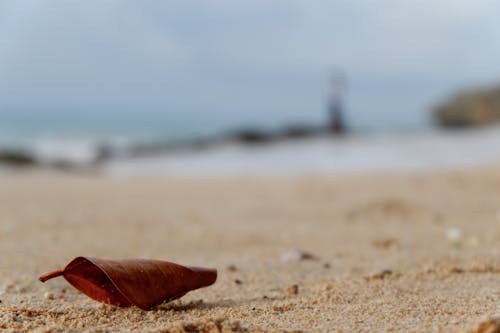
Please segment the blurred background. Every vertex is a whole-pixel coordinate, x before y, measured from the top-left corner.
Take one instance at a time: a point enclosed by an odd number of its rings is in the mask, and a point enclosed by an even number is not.
[[[499,2],[494,0],[394,1],[390,0],[308,1],[279,0],[238,2],[226,0],[210,1],[64,1],[0,0],[0,168],[7,169],[34,165],[72,169],[95,169],[111,173],[174,172],[322,172],[453,167],[500,160],[500,151],[495,146],[500,138],[500,128],[494,125],[500,118],[500,45]]]

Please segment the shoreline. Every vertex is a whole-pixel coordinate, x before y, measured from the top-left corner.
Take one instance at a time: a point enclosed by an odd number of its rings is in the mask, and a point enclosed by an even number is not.
[[[180,153],[140,158],[116,160],[103,164],[102,170],[108,174],[127,175],[162,174],[175,176],[184,175],[209,175],[256,176],[269,174],[275,176],[284,175],[342,175],[387,172],[402,172],[444,170],[452,170],[496,164],[500,163],[500,151],[496,146],[496,142],[500,142],[500,126],[478,130],[460,131],[441,131],[423,134],[354,136],[347,135],[339,137],[313,137],[255,145],[245,145],[234,143],[223,144],[201,151],[188,151]]]
[[[155,152],[146,149],[143,156],[129,156],[122,150],[117,150],[114,157],[96,162],[88,147],[81,151],[71,145],[59,153],[64,155],[68,148],[67,160],[55,158],[47,158],[40,164],[29,155],[5,155],[10,159],[14,159],[12,169],[23,166],[61,169],[65,171],[96,172],[112,175],[143,175],[149,173],[157,175],[223,175],[242,176],[270,174],[275,175],[288,174],[292,175],[331,174],[356,174],[384,172],[450,170],[500,163],[500,150],[497,149],[496,142],[500,142],[500,127],[489,127],[483,129],[405,134],[347,135],[336,137],[317,135],[275,140],[267,142],[244,143],[240,141],[219,141],[197,148],[193,146],[183,147],[170,146],[172,150],[161,150],[169,145],[158,143],[159,150]]]

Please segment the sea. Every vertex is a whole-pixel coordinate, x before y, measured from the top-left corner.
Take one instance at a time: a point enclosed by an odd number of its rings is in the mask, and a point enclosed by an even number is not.
[[[428,117],[414,117],[412,121],[388,117],[375,121],[354,121],[348,118],[349,131],[344,136],[315,136],[298,139],[283,139],[261,144],[248,144],[227,140],[205,149],[188,149],[135,156],[118,154],[98,166],[103,173],[118,176],[142,175],[146,174],[227,175],[271,174],[276,175],[303,174],[319,174],[450,169],[500,163],[500,126],[492,126],[478,129],[456,130],[445,130],[434,126]],[[129,147],[140,145],[163,144],[197,139],[201,142],[245,130],[254,130],[272,133],[293,126],[318,127],[324,126],[324,119],[317,117],[288,119],[284,117],[271,117],[261,118],[212,116],[208,113],[198,114],[155,113],[83,112],[53,112],[26,113],[20,112],[0,113],[0,151],[16,151],[33,157],[42,164],[65,162],[73,165],[85,167],[91,165],[103,146],[113,151],[126,152]]]

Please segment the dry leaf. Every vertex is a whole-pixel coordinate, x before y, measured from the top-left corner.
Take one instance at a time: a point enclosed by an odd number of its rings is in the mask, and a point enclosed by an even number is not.
[[[138,259],[120,260],[108,260],[86,257],[77,257],[66,266],[63,270],[59,270],[42,275],[39,279],[43,282],[61,275],[74,287],[89,297],[100,302],[125,307],[133,305],[145,310],[163,302],[172,300],[181,297],[190,291],[211,285],[216,281],[217,273],[215,269],[182,266],[174,263],[157,260]]]

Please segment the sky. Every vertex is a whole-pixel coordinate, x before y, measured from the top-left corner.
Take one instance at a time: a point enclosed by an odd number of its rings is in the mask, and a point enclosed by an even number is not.
[[[431,107],[459,89],[493,83],[500,79],[500,24],[498,17],[500,2],[496,0],[315,0],[259,0],[245,1],[223,0],[136,1],[128,0],[0,0],[0,114],[18,112],[32,114],[59,112],[71,115],[105,112],[116,114],[140,113],[222,117],[252,121],[256,119],[321,120],[324,115],[325,98],[330,72],[341,69],[348,78],[347,108],[349,118],[359,126],[380,125],[393,121],[409,126],[425,121]]]

